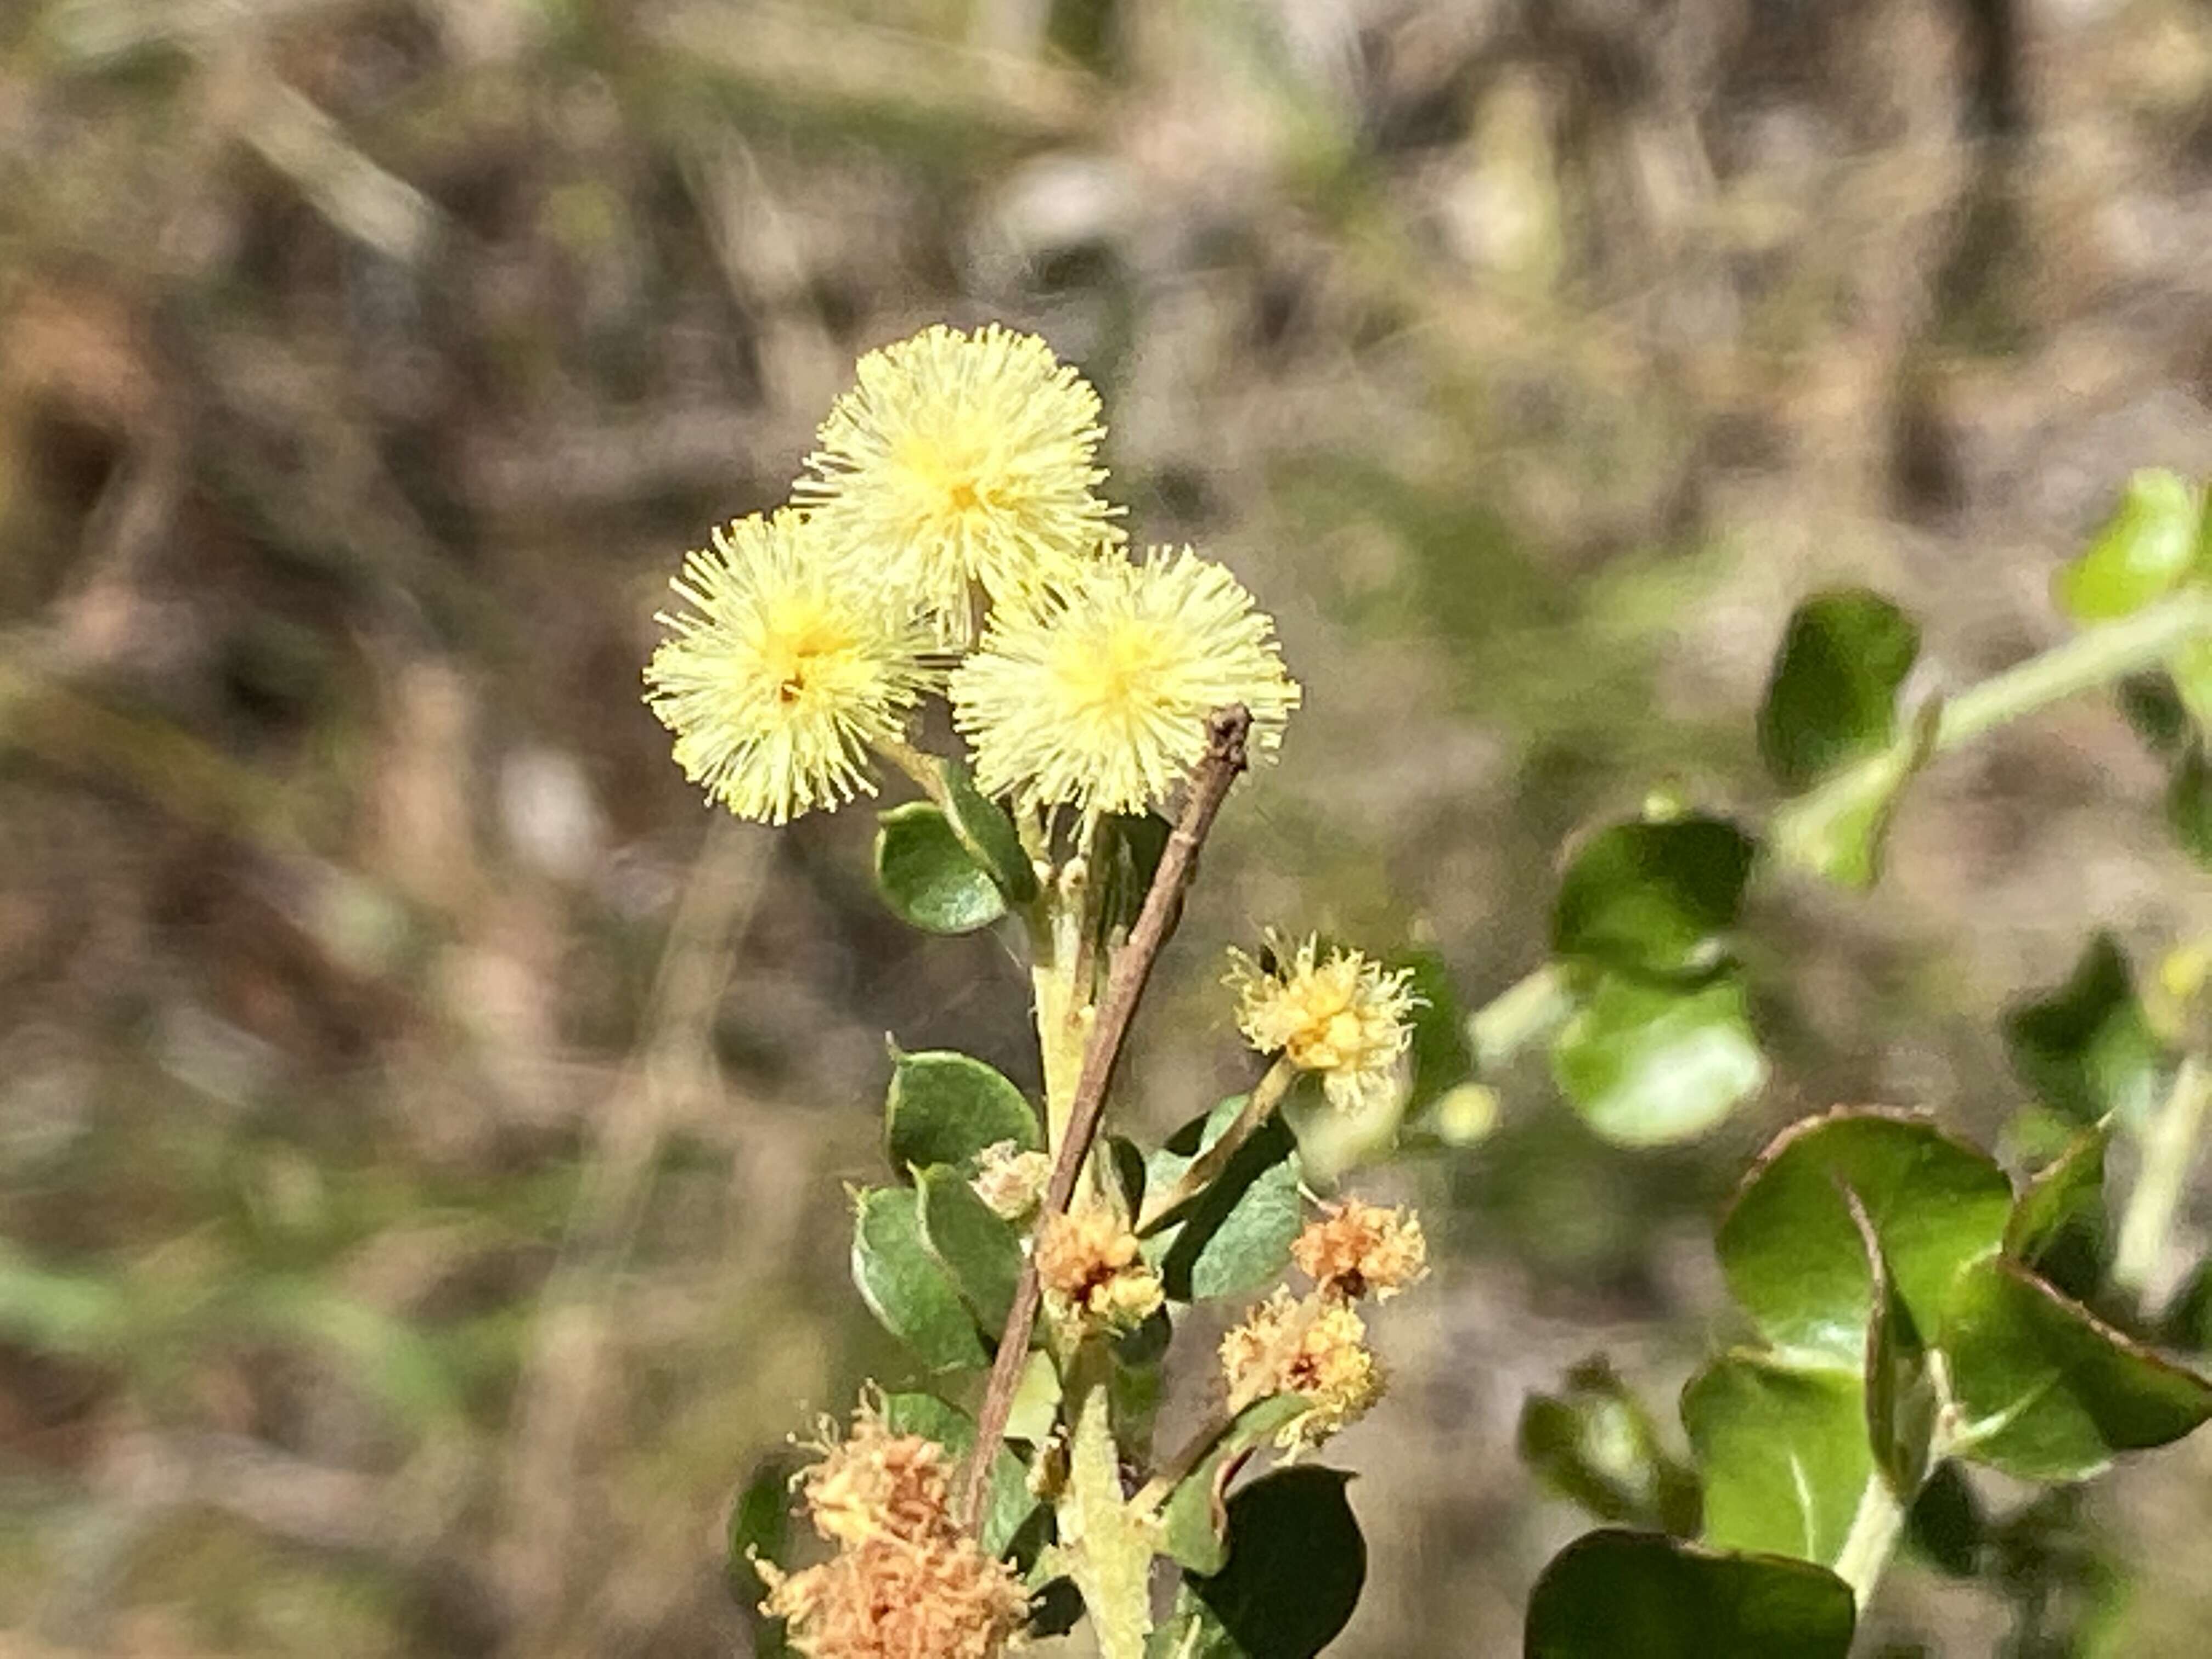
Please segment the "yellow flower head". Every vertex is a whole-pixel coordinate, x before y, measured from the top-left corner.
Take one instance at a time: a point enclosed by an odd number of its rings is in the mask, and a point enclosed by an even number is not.
[[[1093,464],[1103,431],[1097,393],[1040,339],[989,325],[970,335],[939,325],[860,359],[855,385],[833,404],[793,499],[815,510],[842,552],[915,599],[950,643],[971,640],[978,592],[996,603],[1034,593],[1047,579],[1120,543],[1112,508],[1093,493],[1106,473]]]
[[[1217,708],[1241,703],[1250,712],[1249,753],[1272,755],[1301,690],[1285,672],[1270,620],[1229,571],[1185,550],[1152,549],[1141,564],[1113,558],[1076,569],[1038,597],[996,613],[979,649],[953,672],[954,722],[973,748],[977,782],[988,793],[1012,795],[1024,808],[1078,804],[1089,814],[1139,811],[1167,796],[1205,754],[1207,716]]]
[[[884,1534],[845,1549],[826,1562],[787,1576],[763,1561],[755,1564],[771,1588],[761,1607],[765,1613],[787,1620],[794,1647],[811,1659],[997,1659],[1023,1628],[1029,1600],[1012,1569],[989,1556],[968,1535],[950,1531],[915,1540]]]
[[[1290,956],[1279,938],[1269,935],[1272,969],[1233,950],[1228,983],[1237,992],[1237,1021],[1249,1042],[1261,1054],[1283,1054],[1294,1066],[1321,1076],[1328,1099],[1340,1110],[1355,1111],[1379,1104],[1396,1085],[1398,1061],[1411,1042],[1410,1016],[1422,1000],[1409,988],[1410,970],[1388,970],[1358,951],[1333,947],[1326,962],[1319,960],[1318,939],[1311,936]]]
[[[852,1545],[884,1534],[915,1540],[951,1526],[949,1503],[951,1472],[942,1447],[922,1436],[893,1434],[872,1402],[855,1412],[851,1433],[840,1440],[825,1418],[820,1460],[803,1472],[797,1481],[815,1528],[824,1538]]]
[[[1047,1303],[1059,1319],[1116,1332],[1133,1330],[1162,1305],[1164,1292],[1158,1274],[1141,1260],[1139,1241],[1124,1223],[1103,1208],[1051,1216],[1042,1229],[1035,1249],[1039,1279]]]
[[[1382,1395],[1385,1382],[1380,1367],[1366,1340],[1365,1323],[1347,1303],[1331,1299],[1299,1300],[1280,1288],[1224,1335],[1218,1352],[1232,1411],[1271,1396],[1290,1393],[1305,1401],[1308,1408],[1278,1431],[1277,1444],[1288,1453],[1314,1447],[1367,1412]]]
[[[1328,1293],[1352,1300],[1370,1294],[1383,1301],[1427,1274],[1426,1243],[1419,1219],[1405,1208],[1386,1209],[1354,1200],[1330,1208],[1322,1218],[1309,1224],[1292,1243],[1291,1256],[1298,1267]]]
[[[672,586],[689,609],[656,617],[669,632],[646,668],[648,704],[676,736],[673,756],[689,778],[738,816],[781,824],[817,806],[834,807],[875,787],[865,767],[868,748],[898,736],[928,681],[921,654],[927,642],[918,625],[897,615],[856,574],[827,560],[814,527],[801,515],[785,509],[769,518],[750,516],[714,533],[711,550],[690,552]]]

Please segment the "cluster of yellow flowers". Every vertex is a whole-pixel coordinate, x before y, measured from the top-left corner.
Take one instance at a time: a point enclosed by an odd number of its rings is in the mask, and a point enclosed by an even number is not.
[[[762,1610],[789,1621],[793,1638],[812,1659],[995,1659],[1021,1631],[1028,1600],[1012,1569],[988,1555],[954,1522],[950,1508],[951,1474],[942,1447],[921,1436],[892,1434],[873,1405],[863,1405],[842,1442],[825,1431],[821,1460],[801,1475],[799,1486],[816,1531],[837,1547],[830,1561],[787,1575],[765,1560],[754,1563],[770,1589]]]
[[[675,756],[686,775],[736,814],[776,823],[873,792],[872,756],[905,753],[910,724],[927,696],[946,695],[982,788],[1029,811],[1072,805],[1089,816],[1138,811],[1161,799],[1203,755],[1207,714],[1236,702],[1251,712],[1250,751],[1272,754],[1301,692],[1284,670],[1272,623],[1230,572],[1184,548],[1127,556],[1115,508],[1097,495],[1100,400],[1041,340],[989,325],[969,334],[939,325],[860,359],[854,385],[834,404],[787,508],[738,520],[688,557],[674,587],[684,607],[658,617],[667,632],[646,669],[648,705],[676,736]]]
[[[1095,1331],[1125,1333],[1133,1329],[1163,1305],[1164,1291],[1158,1273],[1141,1260],[1139,1242],[1125,1222],[1102,1205],[1048,1218],[1040,1231],[1035,1248],[1041,1289],[1056,1321]]]
[[[1422,1000],[1409,988],[1410,970],[1389,970],[1356,950],[1333,948],[1322,960],[1317,938],[1310,936],[1293,951],[1271,931],[1264,962],[1232,949],[1228,983],[1237,994],[1238,1026],[1252,1047],[1261,1054],[1280,1054],[1298,1069],[1317,1074],[1330,1103],[1346,1113],[1383,1104],[1397,1087],[1401,1060],[1411,1042],[1410,1016]]]
[[[1426,1246],[1418,1219],[1405,1210],[1386,1210],[1354,1200],[1333,1207],[1305,1228],[1292,1246],[1293,1261],[1316,1282],[1315,1290],[1303,1299],[1279,1287],[1224,1336],[1218,1352],[1231,1413],[1278,1395],[1295,1396],[1304,1407],[1277,1431],[1277,1444],[1288,1455],[1312,1449],[1363,1415],[1382,1397],[1385,1376],[1367,1339],[1367,1327],[1353,1304],[1366,1296],[1382,1301],[1426,1275]]]

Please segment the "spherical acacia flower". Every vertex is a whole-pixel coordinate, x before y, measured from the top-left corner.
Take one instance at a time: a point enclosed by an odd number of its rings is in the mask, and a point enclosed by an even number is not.
[[[710,550],[690,552],[672,587],[690,608],[656,617],[670,631],[646,667],[648,704],[676,736],[674,757],[688,777],[737,815],[780,824],[817,806],[833,807],[875,787],[866,767],[868,748],[898,736],[927,684],[923,631],[892,610],[854,574],[827,559],[814,529],[801,515],[787,510],[769,518],[750,516],[714,533]]]
[[[1093,492],[1106,473],[1093,462],[1103,432],[1097,393],[1040,339],[989,325],[969,335],[940,325],[860,359],[854,386],[833,404],[793,499],[814,510],[843,554],[913,596],[951,643],[972,640],[979,595],[996,604],[1034,593],[1046,580],[1120,542],[1113,509]]]
[[[996,613],[979,649],[953,672],[954,721],[972,747],[979,786],[1030,808],[1075,804],[1090,814],[1138,811],[1167,796],[1205,754],[1207,716],[1216,709],[1240,703],[1250,712],[1249,752],[1271,756],[1302,693],[1284,671],[1271,621],[1229,571],[1185,550],[1152,549],[1141,564],[1113,558],[1076,569],[1041,594]]]
[[[1162,1305],[1164,1292],[1158,1274],[1141,1260],[1139,1243],[1124,1222],[1102,1207],[1051,1216],[1041,1229],[1036,1248],[1040,1286],[1056,1318],[1118,1333],[1134,1329]]]
[[[1274,1395],[1296,1395],[1307,1407],[1278,1431],[1277,1443],[1287,1452],[1314,1447],[1366,1413],[1383,1393],[1383,1375],[1367,1341],[1365,1323],[1347,1303],[1330,1298],[1298,1299],[1280,1288],[1224,1336],[1218,1352],[1232,1411]]]
[[[1427,1274],[1426,1243],[1419,1219],[1405,1208],[1388,1209],[1352,1200],[1330,1207],[1322,1218],[1308,1224],[1293,1243],[1291,1254],[1298,1267],[1331,1294],[1353,1300],[1370,1294],[1382,1302]]]
[[[1317,939],[1310,936],[1292,954],[1271,934],[1267,967],[1234,950],[1228,982],[1237,993],[1237,1021],[1247,1040],[1261,1054],[1281,1054],[1297,1067],[1320,1075],[1327,1098],[1342,1111],[1376,1106],[1395,1087],[1398,1060],[1410,1044],[1409,1018],[1421,1000],[1408,988],[1409,971],[1386,969],[1358,951],[1334,947],[1322,962]]]

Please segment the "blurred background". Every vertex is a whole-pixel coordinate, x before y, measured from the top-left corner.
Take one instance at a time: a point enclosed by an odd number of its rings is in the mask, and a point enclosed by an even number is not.
[[[1038,330],[1102,387],[1116,495],[1139,540],[1202,543],[1273,608],[1309,697],[1280,763],[1235,797],[1125,1077],[1133,1119],[1176,1123],[1244,1080],[1217,952],[1271,924],[1441,951],[1472,1005],[1538,965],[1562,840],[1661,787],[1729,812],[1764,810],[1751,719],[1784,618],[1816,586],[1870,582],[1922,618],[1923,690],[1966,683],[2063,636],[2045,585],[2136,465],[2212,472],[2212,12],[2176,0],[15,0],[0,9],[0,1640],[9,1655],[710,1656],[748,1650],[720,1566],[725,1507],[761,1455],[899,1363],[846,1285],[843,1184],[876,1176],[884,1044],[960,1043],[1032,1079],[1019,975],[992,939],[921,941],[873,898],[865,809],[769,833],[708,812],[638,698],[664,583],[710,523],[777,502],[857,352],[940,319]],[[1766,881],[1748,947],[1775,1078],[1759,1101],[1690,1149],[1630,1154],[1594,1140],[1534,1070],[1512,1081],[1488,1139],[1358,1177],[1425,1208],[1441,1271],[1377,1322],[1396,1390],[1340,1444],[1373,1560],[1344,1655],[1511,1654],[1534,1574],[1583,1522],[1515,1461],[1522,1399],[1604,1348],[1672,1424],[1671,1395],[1725,1319],[1709,1227],[1742,1162],[1778,1123],[1835,1101],[1920,1104],[1985,1138],[2021,1103],[1995,1021],[2106,926],[2146,956],[2212,929],[2212,897],[2163,833],[2160,773],[2106,702],[2083,701],[1943,761],[1908,799],[1885,885],[1869,897]],[[1907,1562],[1887,1583],[1867,1652],[2201,1654],[2211,1607],[2212,1439],[2055,1499],[2035,1563],[1960,1583]]]

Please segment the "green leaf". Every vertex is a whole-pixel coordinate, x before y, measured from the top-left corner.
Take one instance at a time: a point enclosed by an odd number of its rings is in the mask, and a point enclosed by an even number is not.
[[[1147,1240],[1146,1256],[1157,1264],[1168,1297],[1180,1302],[1246,1294],[1279,1277],[1304,1218],[1298,1187],[1303,1177],[1294,1136],[1279,1113],[1255,1133],[1178,1222]],[[1168,1190],[1190,1163],[1226,1130],[1245,1103],[1242,1095],[1223,1100],[1208,1114],[1183,1125],[1148,1162],[1146,1187],[1156,1193]]]
[[[1720,1549],[1773,1553],[1832,1565],[1842,1549],[1869,1484],[1879,1478],[1869,1448],[1865,1395],[1861,1378],[1850,1371],[1793,1369],[1765,1355],[1741,1352],[1722,1356],[1693,1377],[1683,1391],[1682,1416],[1705,1483],[1705,1543]]]
[[[1310,1408],[1307,1402],[1295,1395],[1278,1395],[1255,1402],[1240,1413],[1200,1462],[1177,1484],[1161,1510],[1161,1550],[1189,1571],[1208,1574],[1220,1572],[1228,1553],[1225,1488],[1255,1449],[1268,1443],[1280,1428]]]
[[[2094,623],[2125,617],[2167,593],[2186,579],[2197,553],[2200,508],[2196,491],[2178,475],[2160,469],[2134,472],[2114,514],[2077,557],[2061,568],[2054,581],[2054,599],[2059,608],[2076,622]]]
[[[1874,1310],[1869,1322],[1863,1375],[1864,1430],[1875,1462],[1899,1503],[1909,1503],[1926,1477],[1940,1402],[1923,1338],[1899,1292],[1869,1218],[1854,1193],[1850,1200],[1873,1275]]]
[[[964,934],[989,926],[1006,914],[1006,898],[988,869],[971,854],[945,816],[934,805],[917,800],[880,813],[875,846],[875,872],[878,889],[894,915],[916,928],[938,934]]]
[[[1881,876],[1889,830],[1905,788],[1935,755],[1942,710],[1940,700],[1931,697],[1916,709],[1911,728],[1887,748],[1836,773],[1826,781],[1779,805],[1770,820],[1769,843],[1776,860],[1851,889],[1870,888]]]
[[[2011,1210],[2011,1189],[2002,1170],[1981,1152],[1946,1136],[1923,1119],[1903,1114],[1848,1110],[1801,1121],[1776,1137],[1748,1172],[1717,1231],[1717,1248],[1731,1292],[1769,1340],[1780,1348],[1823,1355],[1856,1370],[1863,1361],[1875,1285],[1864,1241],[1844,1194],[1847,1188],[1861,1202],[1906,1308],[1922,1332],[1937,1328],[1949,1282],[1961,1265],[1996,1250]]]
[[[1603,1358],[1595,1358],[1572,1368],[1557,1395],[1532,1395],[1523,1402],[1516,1438],[1522,1461],[1546,1484],[1601,1521],[1652,1527],[1685,1536],[1696,1533],[1700,1524],[1700,1490],[1696,1474],[1664,1452],[1651,1416]]]
[[[2100,933],[2091,941],[2066,984],[2006,1016],[2003,1030],[2010,1059],[2021,1079],[2045,1103],[2086,1127],[2112,1113],[2130,1125],[2145,1122],[2162,1093],[2169,1061],[2137,999],[2126,957],[2111,935]]]
[[[922,1238],[932,1255],[945,1267],[980,1324],[989,1332],[1003,1329],[1015,1296],[1024,1258],[1016,1231],[981,1201],[959,1169],[940,1164],[921,1170],[915,1177]]]
[[[1800,605],[1790,620],[1759,716],[1759,746],[1762,758],[1778,781],[1793,792],[1805,789],[1842,766],[1887,748],[1897,737],[1897,696],[1919,651],[1919,629],[1906,614],[1886,598],[1865,589],[1847,589],[1817,595]]]
[[[1012,1141],[1021,1150],[1041,1150],[1044,1142],[1036,1115],[1019,1090],[993,1066],[953,1050],[894,1054],[894,1070],[886,1100],[886,1151],[894,1167],[902,1170],[939,1164],[969,1169],[978,1152],[1001,1141]]]
[[[990,1486],[978,1532],[978,1541],[988,1554],[1004,1555],[1039,1507],[1039,1499],[1030,1491],[1024,1465],[1011,1449],[1001,1443],[994,1454]],[[892,1433],[918,1435],[940,1444],[956,1465],[965,1461],[974,1447],[976,1424],[969,1413],[933,1395],[912,1392],[888,1395],[883,1402],[883,1419]]]
[[[1322,1651],[1349,1621],[1364,1583],[1367,1548],[1346,1495],[1348,1474],[1317,1466],[1301,1465],[1274,1471],[1240,1490],[1228,1503],[1229,1558],[1218,1575],[1187,1575],[1183,1585],[1200,1638],[1189,1652],[1212,1659],[1309,1659]]]
[[[2203,742],[2191,741],[2172,766],[2164,801],[2168,826],[2184,853],[2200,867],[2212,868],[2212,762],[2209,762]]]
[[[1716,818],[1691,817],[1665,822],[1616,823],[1591,837],[1577,854],[1564,876],[1553,915],[1554,951],[1640,975],[1674,976],[1708,973],[1723,959],[1724,935],[1735,921],[1756,844],[1733,825]]]
[[[2103,1272],[2106,1224],[2104,1191],[2106,1152],[2112,1133],[2108,1119],[2081,1134],[2027,1184],[2015,1203],[2002,1241],[2005,1253],[2069,1293],[2085,1297],[2093,1294]]]
[[[987,872],[1007,899],[1016,903],[1025,903],[1036,896],[1038,887],[1035,868],[1007,813],[975,787],[969,767],[957,758],[941,757],[939,761],[939,774],[945,790],[947,822],[972,860]]]
[[[752,1627],[752,1651],[762,1659],[787,1659],[796,1652],[788,1641],[784,1620],[766,1616],[759,1609],[769,1589],[755,1564],[756,1558],[779,1568],[790,1565],[793,1530],[789,1482],[798,1466],[796,1458],[776,1453],[759,1463],[732,1504],[728,1528],[725,1578],[732,1597],[744,1611]]]
[[[2185,1436],[2212,1415],[2212,1383],[2154,1354],[2100,1322],[2013,1261],[1999,1259],[1979,1263],[1960,1276],[1952,1291],[1941,1335],[1959,1417],[1951,1442],[1955,1453],[2027,1480],[2076,1480],[2100,1471],[2118,1453],[2163,1445]]]
[[[918,1194],[908,1188],[883,1188],[863,1191],[857,1201],[852,1259],[852,1274],[864,1301],[884,1328],[908,1345],[925,1365],[938,1370],[981,1367],[989,1358],[973,1319],[951,1274],[925,1247],[920,1222]]]
[[[1746,1017],[1741,985],[1731,975],[1689,990],[1606,974],[1553,1038],[1553,1072],[1559,1088],[1599,1133],[1626,1146],[1653,1146],[1691,1139],[1710,1128],[1764,1084],[1767,1067]]]
[[[1855,1628],[1856,1608],[1850,1587],[1823,1567],[1780,1557],[1713,1553],[1655,1534],[1607,1530],[1587,1534],[1553,1558],[1532,1592],[1527,1615],[1523,1659],[1846,1659]]]
[[[1154,811],[1134,815],[1111,814],[1100,822],[1090,875],[1099,897],[1097,914],[1099,942],[1109,945],[1134,925],[1174,827],[1167,818]]]

